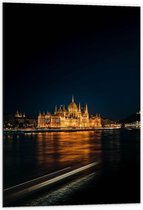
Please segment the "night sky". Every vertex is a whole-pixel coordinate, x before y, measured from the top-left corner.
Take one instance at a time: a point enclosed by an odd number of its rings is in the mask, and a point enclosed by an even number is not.
[[[104,117],[112,119],[121,119],[140,110],[140,7],[89,6],[34,4],[25,4],[3,3],[3,79],[4,113],[9,113],[13,114],[18,110],[30,116],[37,116],[39,112],[48,111],[53,112],[55,105],[69,105],[73,93],[76,103],[81,103],[81,106],[88,104],[90,114],[100,113]]]

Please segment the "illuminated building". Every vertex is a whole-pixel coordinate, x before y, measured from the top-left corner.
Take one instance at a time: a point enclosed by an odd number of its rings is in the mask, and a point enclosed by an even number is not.
[[[17,111],[14,116],[13,122],[12,123],[12,127],[17,128],[36,128],[37,126],[37,118],[26,116],[25,113],[20,113],[22,112]]]
[[[91,118],[89,116],[88,108],[87,103],[84,108],[85,109],[81,109],[80,102],[78,105],[74,102],[74,98],[72,95],[72,100],[70,104],[69,103],[68,108],[67,110],[65,106],[60,106],[59,109],[56,105],[55,108],[54,114],[49,113],[45,114],[46,113],[39,113],[38,118],[38,127],[41,128],[84,128],[97,127],[101,127],[101,120],[100,115],[97,115]]]
[[[89,122],[90,127],[94,127],[93,128],[95,127],[100,128],[98,127],[102,127],[101,124],[101,119],[100,114],[96,114],[96,116],[94,116],[90,117]]]
[[[23,114],[18,112],[18,109],[15,115],[15,118],[25,118],[25,113],[23,113]]]
[[[126,123],[125,123],[124,127],[127,128],[140,128],[141,126],[141,125],[140,121],[134,121],[136,122]]]

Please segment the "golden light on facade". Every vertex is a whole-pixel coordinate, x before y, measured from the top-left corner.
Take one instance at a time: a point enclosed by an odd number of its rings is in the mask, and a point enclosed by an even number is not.
[[[86,103],[86,105],[83,110],[82,112],[80,105],[80,104],[78,105],[75,103],[74,98],[72,95],[72,100],[68,106],[68,109],[66,110],[65,106],[60,106],[58,109],[56,105],[55,109],[54,114],[48,113],[47,114],[43,113],[44,114],[39,113],[38,118],[38,127],[41,128],[87,128],[94,127],[98,128],[102,127],[101,124],[101,119],[100,115],[89,117],[88,107]]]

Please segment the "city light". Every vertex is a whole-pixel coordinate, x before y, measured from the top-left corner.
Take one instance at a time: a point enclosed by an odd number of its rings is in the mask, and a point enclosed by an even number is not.
[[[46,113],[48,114],[42,113],[44,114],[39,113],[38,120],[38,128],[88,128],[92,127],[96,128],[100,128],[102,127],[101,123],[101,119],[100,115],[89,117],[88,107],[87,104],[85,106],[83,110],[84,111],[81,111],[81,107],[79,103],[78,107],[77,105],[74,101],[74,97],[72,95],[72,100],[70,104],[68,105],[68,109],[66,110],[65,106],[60,106],[58,110],[56,105],[54,114]]]

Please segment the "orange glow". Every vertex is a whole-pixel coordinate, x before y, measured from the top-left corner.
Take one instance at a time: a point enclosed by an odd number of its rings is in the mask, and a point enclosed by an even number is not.
[[[38,158],[39,165],[45,164],[46,163],[49,168],[56,164],[57,167],[63,168],[67,166],[76,165],[76,166],[81,165],[79,166],[83,165],[96,161],[100,162],[101,160],[101,151],[102,151],[100,139],[101,141],[101,138],[102,132],[85,131],[81,132],[51,132],[43,133],[43,135],[41,135],[37,134],[39,139],[38,144],[37,152],[38,152],[37,158]],[[96,138],[96,143],[95,141]]]
[[[48,114],[42,113],[44,114],[39,113],[38,120],[38,127],[41,128],[98,128],[102,127],[101,124],[101,119],[100,115],[92,116],[90,119],[89,116],[87,103],[82,112],[81,110],[80,103],[78,107],[74,100],[73,96],[72,99],[72,100],[71,102],[68,106],[68,109],[66,110],[65,106],[60,106],[58,110],[57,106],[56,105],[54,114],[46,113]]]

